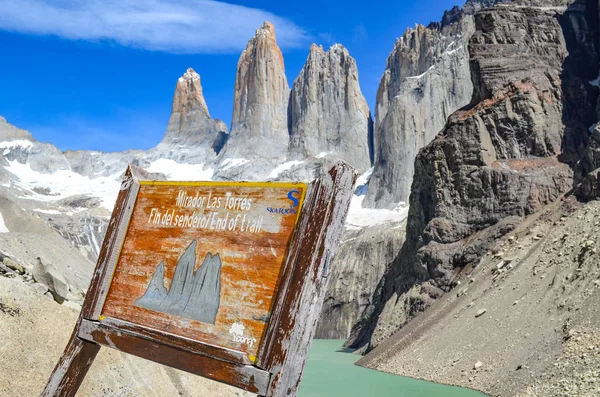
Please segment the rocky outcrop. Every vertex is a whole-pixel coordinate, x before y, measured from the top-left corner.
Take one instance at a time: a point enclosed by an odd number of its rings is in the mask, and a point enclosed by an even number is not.
[[[253,176],[257,179],[264,179],[269,172],[285,159],[288,147],[289,136],[287,124],[288,116],[287,111],[290,91],[285,74],[283,56],[277,44],[274,26],[266,21],[250,41],[240,57],[238,62],[234,95],[234,104],[230,137],[220,157],[221,168],[230,168],[229,177],[233,177],[232,164],[239,168],[239,176],[244,175]]]
[[[29,141],[33,141],[33,138],[30,132],[19,128],[7,122],[4,117],[0,116],[0,141],[9,141],[14,140],[21,139]]]
[[[58,148],[53,145],[36,141],[28,131],[19,128],[7,122],[4,117],[0,117],[0,151],[0,164],[7,166],[9,161],[23,164],[27,163],[30,168],[34,171],[42,173],[49,173],[58,170],[62,170],[69,169],[69,165],[63,154]]]
[[[310,48],[308,59],[292,87],[289,106],[289,141],[290,160],[304,160],[309,157],[322,158],[329,156],[346,161],[361,173],[367,171],[371,165],[369,153],[368,137],[372,125],[369,108],[360,90],[356,63],[346,48],[339,44],[335,44],[326,52],[314,43]]]
[[[190,67],[183,76],[178,79],[175,90],[172,106],[172,111],[166,133],[158,148],[162,152],[168,151],[169,158],[179,161],[189,160],[190,153],[194,160],[208,162],[214,160],[224,145],[228,132],[227,126],[221,120],[211,118],[207,105],[203,96],[200,76]]]
[[[387,59],[386,68],[378,89],[375,113],[374,134],[374,170],[365,202],[366,206],[379,208],[394,207],[400,202],[408,202],[414,167],[414,160],[419,150],[433,139],[443,127],[450,114],[468,103],[471,98],[472,88],[469,69],[467,43],[474,30],[472,15],[455,8],[445,14],[441,22],[432,24],[427,27],[420,25],[408,29],[397,41],[392,52]]]
[[[173,98],[171,114],[166,132],[161,142],[155,147],[147,151],[137,150],[129,150],[122,152],[105,153],[96,151],[66,151],[64,155],[73,171],[91,177],[121,175],[129,163],[144,167],[150,166],[152,162],[161,159],[167,159],[180,163],[206,164],[212,166],[228,138],[228,129],[223,121],[211,117],[203,95],[200,76],[190,67],[177,81]]]
[[[374,300],[379,303],[365,312],[348,343],[357,346],[374,346],[397,330],[408,320],[424,310],[443,292],[451,290],[457,274],[467,267],[476,265],[491,243],[514,228],[523,216],[536,212],[571,189],[573,183],[571,166],[588,132],[584,122],[579,116],[587,114],[595,105],[596,97],[589,96],[579,70],[570,66],[567,56],[575,44],[590,41],[590,32],[583,30],[573,36],[567,34],[591,14],[583,1],[568,6],[523,3],[497,6],[479,11],[474,15],[476,30],[469,44],[472,79],[475,85],[472,105],[453,114],[439,136],[419,153],[415,162],[415,173],[410,200],[410,210],[407,227],[407,240],[382,281]]]

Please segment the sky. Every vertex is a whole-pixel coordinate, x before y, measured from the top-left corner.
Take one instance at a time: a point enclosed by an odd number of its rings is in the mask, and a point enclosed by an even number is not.
[[[408,27],[440,20],[445,10],[464,2],[456,0],[387,1],[321,0],[288,1],[280,0],[237,1],[185,0],[0,0],[0,114],[9,122],[30,131],[37,140],[52,143],[64,150],[87,150],[120,151],[128,149],[148,149],[159,143],[165,132],[171,109],[172,97],[177,79],[190,67],[200,74],[204,94],[211,116],[230,124],[237,62],[248,41],[266,19],[274,23],[278,42],[283,52],[289,87],[303,67],[311,43],[321,44],[326,49],[335,43],[342,43],[357,61],[361,90],[373,112],[377,88],[388,56],[396,40]]]

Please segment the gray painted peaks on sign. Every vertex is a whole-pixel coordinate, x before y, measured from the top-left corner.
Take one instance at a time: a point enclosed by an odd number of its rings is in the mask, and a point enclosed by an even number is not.
[[[164,261],[160,262],[156,269],[144,295],[135,301],[135,305],[143,308],[175,315],[207,323],[214,323],[220,304],[220,290],[221,260],[219,254],[213,255],[208,252],[200,268],[195,273],[197,240],[193,240],[180,257],[178,261],[170,287],[168,291],[164,285]]]

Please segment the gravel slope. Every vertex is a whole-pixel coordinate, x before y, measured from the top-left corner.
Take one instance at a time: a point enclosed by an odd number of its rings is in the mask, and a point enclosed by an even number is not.
[[[77,310],[58,304],[44,295],[45,289],[39,284],[29,284],[19,277],[9,278],[0,276],[0,359],[0,396],[7,397],[36,396],[41,393],[70,336],[78,314]],[[91,368],[79,391],[78,396],[98,397],[102,396],[119,397],[207,396],[219,396],[228,397],[253,395],[213,381],[189,374],[107,348],[102,348]]]
[[[494,396],[600,396],[600,201],[582,205],[568,198],[551,206],[544,212],[525,220],[520,227],[497,244],[475,269],[464,269],[456,277],[457,287],[441,298],[427,311],[412,321],[387,341],[360,360],[357,364],[379,370],[427,380],[477,389]]]

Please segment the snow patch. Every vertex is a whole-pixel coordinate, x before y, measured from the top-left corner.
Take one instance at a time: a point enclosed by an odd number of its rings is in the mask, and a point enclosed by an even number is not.
[[[363,208],[362,205],[365,195],[354,195],[351,201],[345,227],[348,229],[356,230],[371,226],[392,223],[399,223],[407,218],[409,207],[403,203],[399,203],[398,206],[391,210],[387,209],[381,209]]]
[[[37,212],[54,215],[59,214],[61,214],[61,212],[57,210],[53,210],[41,209],[37,208],[32,210]]]
[[[0,149],[5,149],[3,153],[5,155],[9,153],[11,149],[18,148],[25,150],[29,149],[33,146],[33,142],[26,140],[19,139],[19,140],[6,141],[0,142]]]
[[[169,159],[159,159],[152,162],[146,170],[155,173],[164,173],[168,180],[191,181],[211,181],[215,170],[209,168],[204,169],[204,164],[199,164],[177,163],[176,161]]]
[[[0,233],[8,233],[9,231],[4,222],[2,214],[0,212]]]
[[[367,171],[358,177],[356,181],[356,190],[357,190],[362,187],[367,187],[369,181],[372,174],[374,170],[374,166]],[[366,190],[365,189],[364,193],[360,193],[362,194],[366,194]]]
[[[420,79],[426,75],[429,72],[434,69],[435,65],[430,66],[425,72],[420,75],[416,76],[412,76],[406,78],[408,79]]]
[[[296,165],[302,164],[303,162],[304,161],[292,160],[294,161],[289,161],[282,164],[277,167],[271,171],[267,178],[270,179],[276,178],[282,172],[291,168]]]
[[[187,69],[183,76],[178,79],[178,82],[181,83],[185,82],[186,80],[189,81],[191,80],[192,81],[200,80],[200,76],[196,72],[191,69]]]
[[[332,153],[333,152],[319,152],[321,153],[317,154],[316,158],[323,158]]]
[[[463,48],[463,46],[460,46],[460,47],[447,51],[446,51],[441,55],[444,56],[451,55],[455,53]]]
[[[237,158],[233,159],[227,159],[223,161],[221,168],[221,170],[225,170],[236,167],[240,166],[248,162],[249,162],[249,160],[241,158]]]
[[[598,76],[595,80],[589,81],[589,84],[594,85],[592,86],[600,87],[600,76]]]
[[[23,164],[16,161],[8,161],[9,166],[5,168],[20,180],[14,184],[29,191],[29,195],[21,198],[36,200],[46,202],[52,202],[76,195],[84,195],[97,197],[101,199],[102,206],[108,210],[112,210],[118,194],[120,185],[120,172],[109,176],[99,177],[93,179],[74,172],[70,170],[58,170],[50,174],[44,174],[33,170],[29,164]],[[50,190],[51,195],[46,195],[35,192],[33,188],[46,188]]]
[[[461,46],[453,49],[450,49],[455,46],[456,43],[453,41],[448,45],[446,49],[440,56],[444,57],[452,55],[463,48],[465,46]],[[425,72],[419,75],[406,77],[406,79],[420,79],[422,78],[428,73],[434,69],[436,65],[435,64],[431,66],[425,71]]]
[[[355,193],[351,201],[345,227],[348,229],[356,230],[375,225],[390,223],[399,223],[408,217],[408,206],[403,203],[399,203],[398,206],[391,210],[387,209],[381,209],[363,208],[362,203],[365,197],[367,190],[369,181],[374,169],[372,168],[357,178]]]

